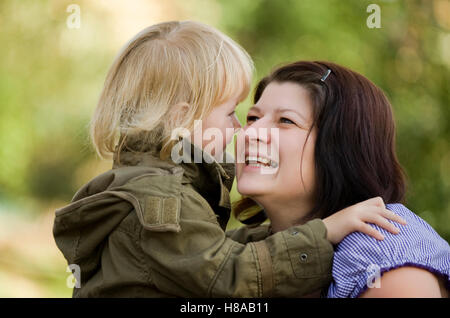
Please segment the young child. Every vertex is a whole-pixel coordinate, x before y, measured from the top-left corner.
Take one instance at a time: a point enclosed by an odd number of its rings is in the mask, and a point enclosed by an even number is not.
[[[356,224],[349,226],[347,220],[355,220],[355,214],[364,222],[365,207],[375,206],[373,200],[334,214],[332,219],[325,221],[318,219],[257,240],[248,228],[233,233],[231,238],[224,232],[231,210],[229,194],[234,176],[234,163],[219,164],[212,156],[220,155],[232,136],[226,134],[221,146],[206,150],[206,138],[191,142],[186,137],[193,158],[197,155],[208,160],[175,163],[170,157],[176,141],[170,137],[175,128],[182,127],[194,132],[194,120],[202,120],[203,129],[214,127],[223,130],[241,127],[234,114],[235,106],[247,96],[251,84],[253,65],[247,53],[231,39],[213,28],[196,22],[184,21],[162,23],[148,27],[133,38],[118,55],[108,73],[103,91],[91,123],[91,136],[97,152],[103,157],[114,156],[113,168],[90,181],[75,194],[71,204],[57,211],[53,231],[57,245],[69,263],[80,269],[73,274],[78,280],[73,292],[74,297],[280,297],[306,295],[326,287],[330,281],[334,244],[356,229]],[[384,209],[382,201],[379,207],[380,215]]]

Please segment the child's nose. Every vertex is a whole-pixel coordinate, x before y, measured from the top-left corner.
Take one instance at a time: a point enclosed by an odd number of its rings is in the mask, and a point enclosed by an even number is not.
[[[237,117],[236,114],[234,114],[232,122],[233,124],[233,128],[236,129],[242,128],[242,126]]]

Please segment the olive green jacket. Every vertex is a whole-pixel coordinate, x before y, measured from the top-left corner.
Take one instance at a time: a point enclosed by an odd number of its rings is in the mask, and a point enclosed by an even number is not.
[[[270,235],[267,225],[254,228],[245,227],[226,233],[225,228],[229,219],[231,206],[229,193],[234,177],[234,164],[204,163],[179,163],[161,160],[156,150],[151,149],[143,153],[121,152],[119,161],[115,156],[113,168],[90,181],[75,194],[71,204],[56,211],[53,233],[57,245],[69,263],[79,265],[79,287],[73,290],[73,297],[298,297],[313,293],[327,286],[331,278],[333,247],[326,239],[326,228],[320,219]],[[194,154],[202,151],[193,147]]]

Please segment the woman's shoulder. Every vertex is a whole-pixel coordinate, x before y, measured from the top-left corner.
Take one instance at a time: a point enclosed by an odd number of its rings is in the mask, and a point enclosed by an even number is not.
[[[403,266],[414,266],[424,268],[436,273],[446,276],[448,281],[450,274],[450,246],[429,224],[402,204],[386,204],[386,208],[399,215],[407,221],[406,225],[391,222],[400,228],[400,233],[395,235],[375,225],[371,225],[384,235],[384,240],[380,241],[360,232],[355,232],[349,235],[335,247],[335,252],[333,264],[333,282],[328,292],[328,297],[356,297],[364,291],[371,276],[378,274]]]
[[[437,247],[443,248],[446,252],[450,253],[450,248],[448,243],[425,221],[402,204],[399,203],[387,204],[386,208],[406,220],[407,224],[405,225],[389,221],[401,230],[399,234],[393,234],[382,228],[374,224],[370,224],[383,234],[385,239],[380,241],[360,232],[355,232],[347,236],[337,247],[337,251],[348,250],[349,245],[353,251],[357,247],[368,250],[369,248],[374,253],[380,253],[384,255],[388,252],[395,252],[403,254],[411,250],[409,249],[415,246],[415,253],[422,251],[427,254],[429,246],[433,246],[433,250]],[[391,257],[396,256],[391,254]]]
[[[385,237],[385,240],[377,241],[379,246],[383,246],[387,248],[392,247],[402,248],[404,249],[408,246],[415,246],[428,253],[427,246],[429,245],[438,246],[450,253],[450,249],[449,245],[433,228],[433,227],[420,217],[402,204],[398,203],[388,204],[387,203],[386,208],[406,220],[407,224],[405,225],[389,221],[394,224],[400,229],[400,233],[396,234],[393,234],[383,229],[376,225],[374,225],[377,229],[382,232]]]

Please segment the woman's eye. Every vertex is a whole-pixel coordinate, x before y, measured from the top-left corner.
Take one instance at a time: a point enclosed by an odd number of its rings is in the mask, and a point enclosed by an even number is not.
[[[231,116],[230,117],[235,115],[235,111],[234,111],[227,116]]]
[[[289,119],[285,118],[280,118],[280,122],[288,124],[295,124],[294,122]]]
[[[247,123],[250,122],[256,121],[258,118],[257,116],[247,116]]]

